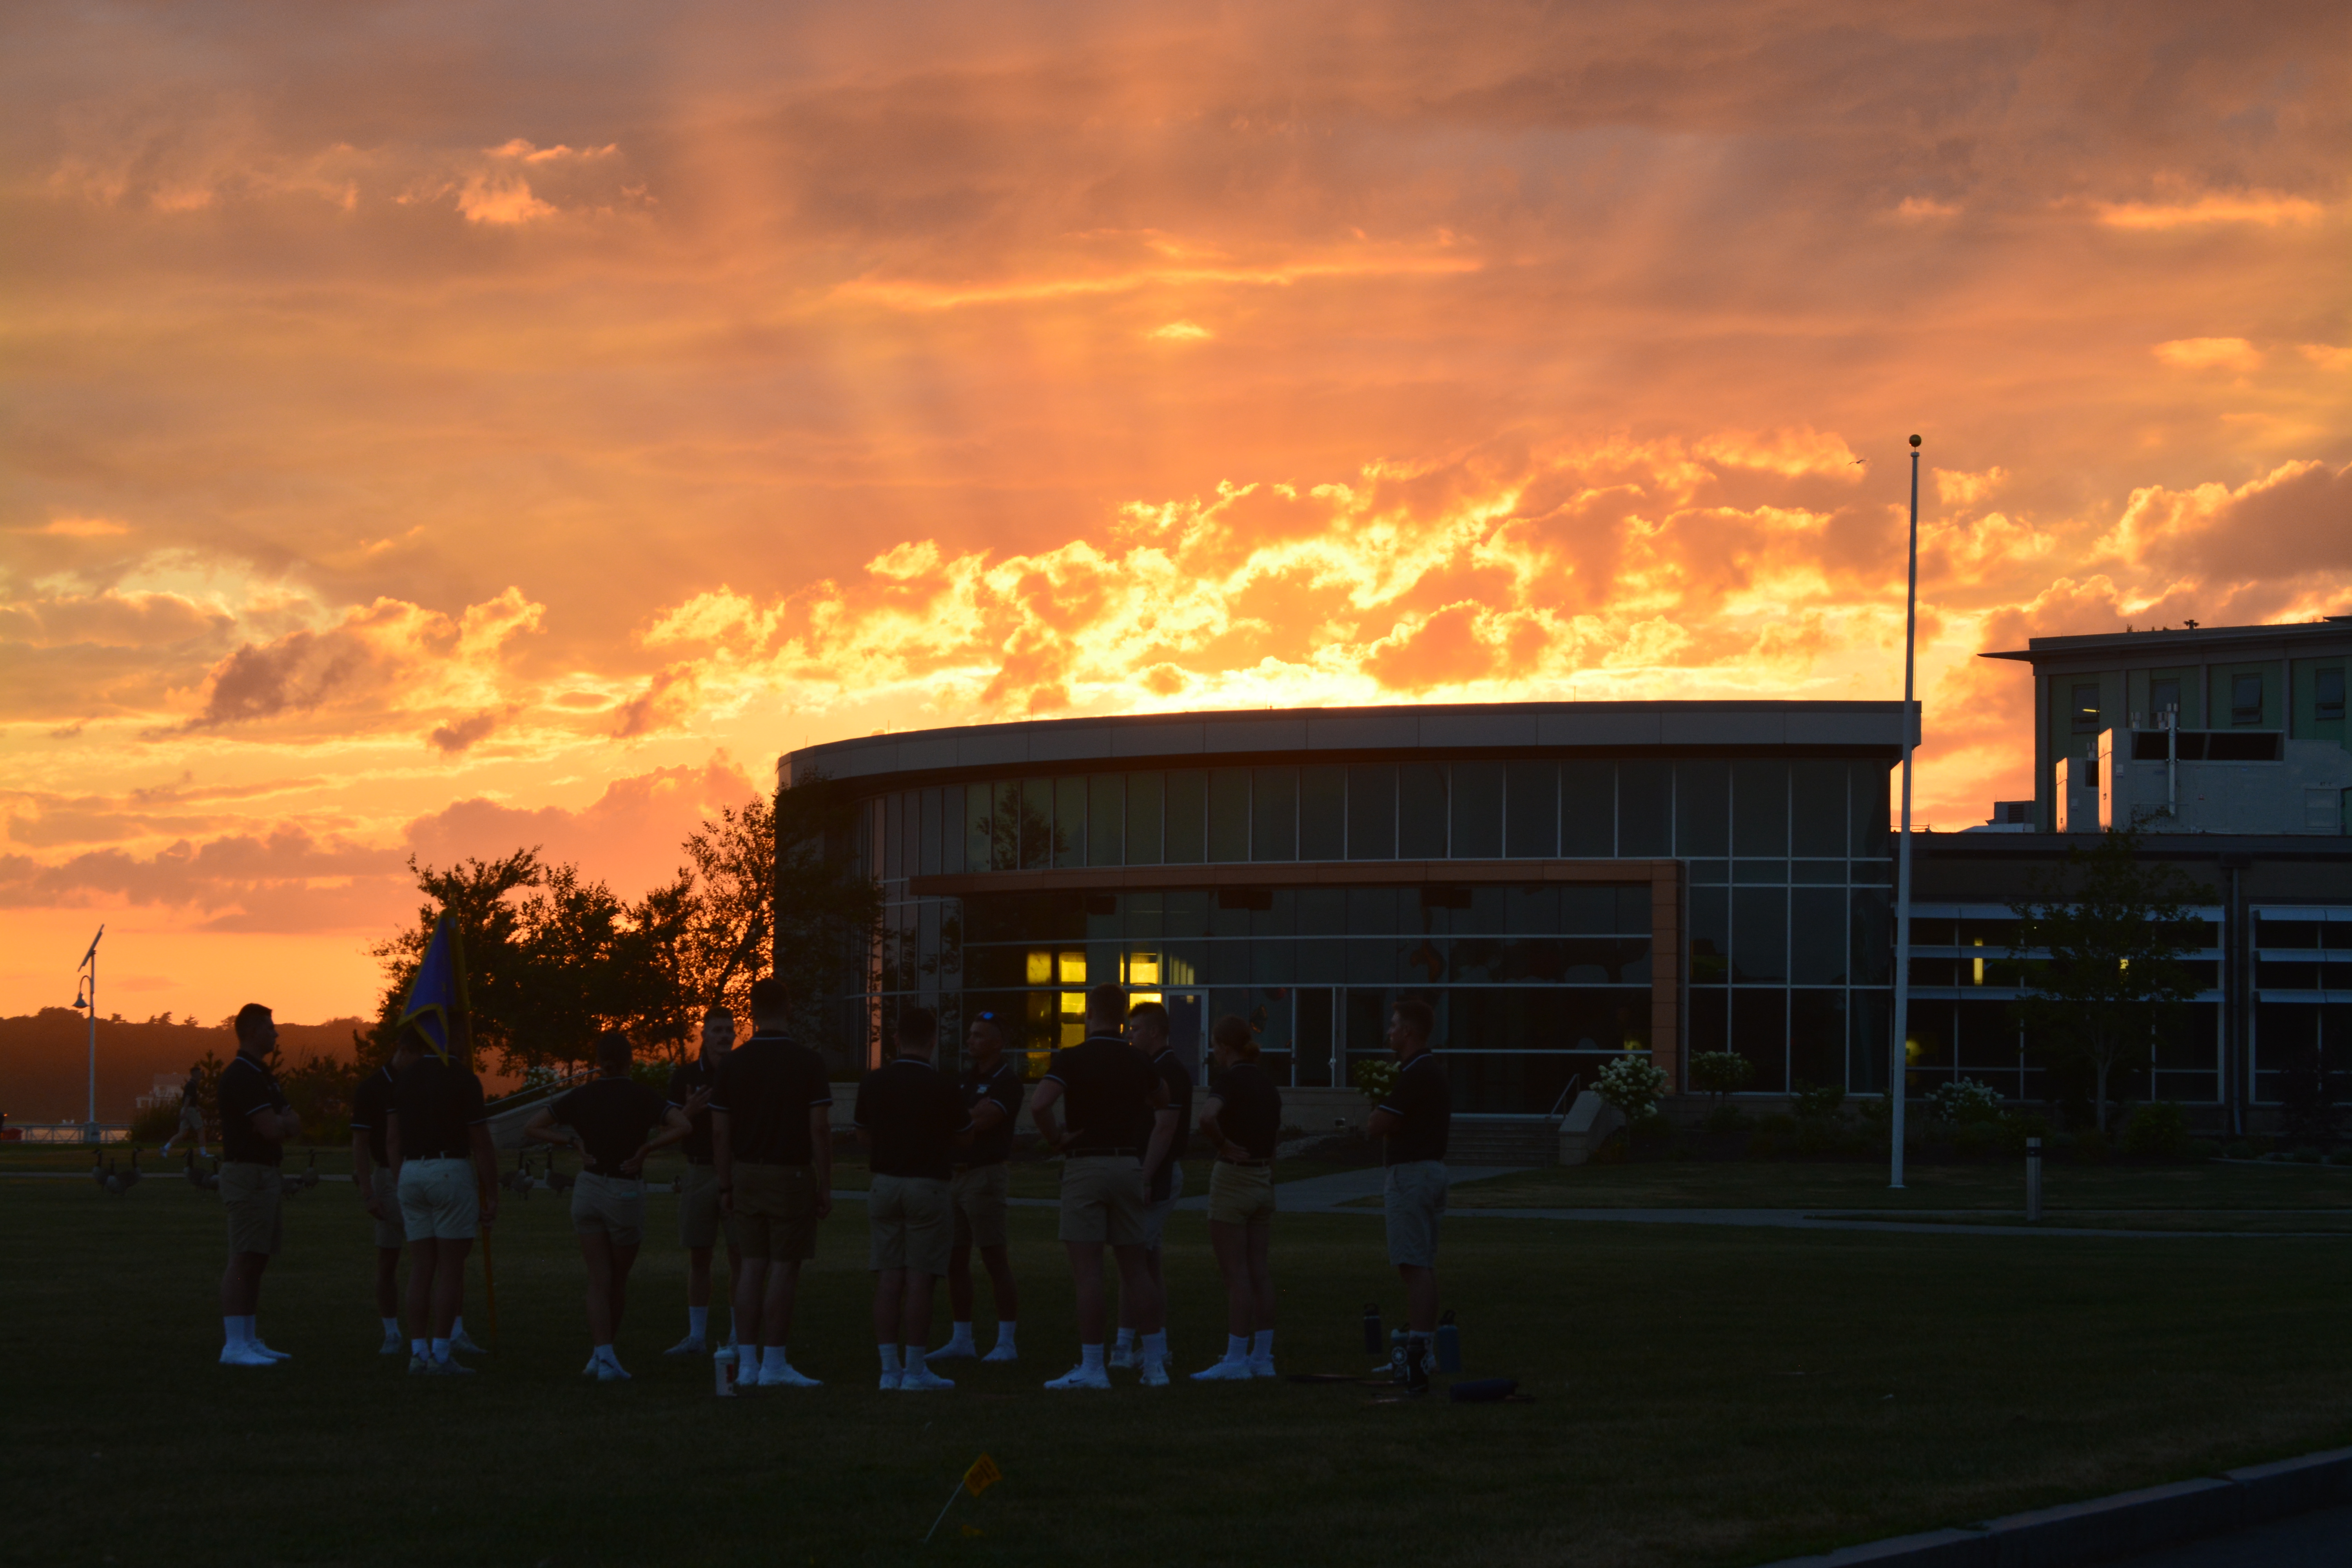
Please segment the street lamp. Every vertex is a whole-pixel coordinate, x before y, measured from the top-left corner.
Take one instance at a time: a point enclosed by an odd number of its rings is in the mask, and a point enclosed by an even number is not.
[[[95,1109],[95,1032],[97,978],[96,954],[105,929],[102,922],[78,969],[78,992],[75,1007],[87,1009],[88,1040],[88,1092],[87,1117],[84,1130],[86,1141],[94,1145],[100,1141]]]
[[[1907,1018],[1911,914],[1911,825],[1915,717],[1915,658],[1917,567],[1919,435],[1910,436],[1910,491],[1900,819],[1896,875],[1896,921],[1890,1075],[1891,1189],[1905,1187],[1905,1118],[1907,1069]]]

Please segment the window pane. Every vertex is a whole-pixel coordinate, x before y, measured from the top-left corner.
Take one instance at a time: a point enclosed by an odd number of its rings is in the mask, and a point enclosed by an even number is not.
[[[1053,844],[1053,864],[1057,867],[1085,865],[1087,847],[1087,807],[1088,790],[1085,776],[1070,775],[1055,780],[1055,811]]]
[[[2320,721],[2343,720],[2346,716],[2346,670],[2340,668],[2321,668],[2315,672],[2315,718]]]
[[[1494,858],[1502,855],[1502,765],[1492,763],[1454,763],[1452,772],[1451,825],[1451,857],[1456,858]]]
[[[1249,858],[1265,861],[1289,861],[1297,859],[1297,769],[1279,766],[1255,769]]]
[[[1857,858],[1885,859],[1890,853],[1889,792],[1892,771],[1886,763],[1857,762],[1849,765],[1851,854]]]
[[[941,845],[940,821],[942,791],[935,786],[920,792],[919,862],[916,868],[919,874],[928,875],[936,874],[940,870]]]
[[[1780,889],[1739,889],[1733,890],[1733,945],[1734,980],[1745,983],[1785,983],[1788,973],[1787,891]]]
[[[1249,772],[1242,769],[1215,769],[1209,775],[1209,859],[1213,862],[1246,861],[1249,857]]]
[[[1347,855],[1349,859],[1389,859],[1396,858],[1396,826],[1397,770],[1392,764],[1354,765],[1348,769]]]
[[[2153,723],[2160,721],[2160,716],[2168,711],[2176,712],[2180,710],[2181,682],[2178,677],[2151,679],[2149,685],[2150,719]]]
[[[1324,987],[1303,988],[1297,993],[1296,1084],[1303,1088],[1330,1087],[1333,1083],[1334,1023],[1333,992]]]
[[[1746,761],[1734,764],[1735,857],[1780,857],[1788,853],[1788,764],[1776,761]]]
[[[939,815],[941,837],[940,870],[947,874],[960,874],[964,868],[964,852],[967,842],[966,815],[968,794],[967,786],[957,784],[943,787]]]
[[[897,880],[904,876],[903,841],[906,792],[893,792],[882,797],[885,852],[883,875],[886,880]]]
[[[1852,920],[1850,931],[1851,983],[1859,985],[1885,985],[1892,982],[1891,896],[1884,889],[1862,889],[1849,893]]]
[[[1846,1082],[1846,1043],[1845,993],[1842,990],[1799,990],[1790,992],[1789,1040],[1792,1087],[1843,1087]]]
[[[1846,765],[1841,762],[1805,760],[1790,763],[1792,854],[1811,857],[1843,857],[1847,839],[1846,818]]]
[[[2077,734],[2095,734],[2102,729],[2099,688],[2096,682],[2076,683],[2072,687],[2072,731]]]
[[[1054,861],[1053,788],[1051,780],[1032,778],[1020,782],[1019,823],[1022,869],[1048,868]]]
[[[1300,791],[1298,858],[1305,860],[1338,860],[1347,857],[1347,769],[1335,765],[1305,766],[1299,770]]]
[[[1126,774],[1126,826],[1125,864],[1153,865],[1163,863],[1162,834],[1165,807],[1165,776],[1156,771]]]
[[[1849,994],[1849,1089],[1861,1094],[1885,1093],[1891,1035],[1891,997],[1885,991],[1857,990]]]
[[[1719,984],[1728,982],[1730,938],[1728,890],[1717,888],[1690,889],[1688,895],[1690,981],[1693,985]]]
[[[1801,888],[1791,891],[1791,980],[1798,984],[1839,984],[1844,983],[1848,951],[1844,922],[1847,895],[1841,889]],[[1816,1083],[1832,1080],[1817,1079]]]
[[[2263,701],[2263,679],[2259,673],[2243,673],[2231,676],[2231,723],[2238,726],[2258,725],[2262,722]]]
[[[1684,762],[1676,766],[1676,838],[1673,853],[1682,858],[1722,856],[1728,852],[1729,766],[1719,761]]]
[[[1400,799],[1398,830],[1400,858],[1408,859],[1444,858],[1446,855],[1447,810],[1445,769],[1440,764],[1411,763],[1399,768]]]
[[[1505,853],[1513,858],[1550,858],[1557,852],[1558,805],[1558,767],[1550,763],[1518,763],[1507,765],[1505,781],[1507,823]]]
[[[1197,864],[1205,860],[1206,773],[1199,770],[1171,771],[1166,776],[1165,858],[1168,864]]]
[[[995,784],[992,805],[992,864],[994,870],[1020,869],[1022,801],[1021,785],[1019,780],[1003,780]]]
[[[1689,994],[1690,1013],[1688,1032],[1689,1050],[1694,1054],[1722,1051],[1728,1047],[1728,993],[1723,989],[1694,987]]]
[[[1088,803],[1087,864],[1099,866],[1116,866],[1124,863],[1125,776],[1112,773],[1092,775],[1087,782]]]
[[[1669,762],[1627,762],[1618,765],[1618,856],[1628,858],[1665,858],[1675,854],[1672,834],[1675,769]]]
[[[1735,990],[1731,994],[1731,1048],[1749,1060],[1757,1070],[1748,1088],[1749,1092],[1785,1092],[1787,1089],[1787,991],[1773,989]]]
[[[1606,762],[1570,762],[1561,764],[1561,856],[1572,858],[1608,858],[1615,855],[1615,766]]]
[[[992,786],[985,784],[971,784],[963,788],[966,869],[984,872],[993,868],[990,823]]]

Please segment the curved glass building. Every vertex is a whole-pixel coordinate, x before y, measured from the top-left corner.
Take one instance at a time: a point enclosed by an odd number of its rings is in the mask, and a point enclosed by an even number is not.
[[[779,782],[832,777],[857,796],[861,865],[885,889],[887,937],[868,963],[849,966],[825,1008],[844,1065],[873,1059],[888,1009],[909,999],[939,1006],[953,1029],[980,1011],[999,1016],[1040,1072],[1046,1051],[1079,1037],[1084,988],[1111,979],[1169,1004],[1180,1048],[1197,1060],[1214,1016],[1246,1016],[1277,1079],[1298,1090],[1346,1089],[1353,1061],[1380,1054],[1390,1002],[1408,994],[1433,1003],[1459,1110],[1543,1115],[1619,1053],[1644,1051],[1680,1085],[1689,1052],[1731,1048],[1756,1063],[1756,1091],[1833,1083],[1870,1092],[1884,1088],[1891,978],[1889,773],[1899,758],[1900,703],[1733,701],[1331,709],[1033,721],[877,736],[805,748],[782,759]]]

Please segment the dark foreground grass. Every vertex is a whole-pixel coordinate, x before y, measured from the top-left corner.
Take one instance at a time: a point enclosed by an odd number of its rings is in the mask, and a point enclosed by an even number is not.
[[[1056,1396],[1037,1386],[1073,1357],[1070,1304],[1050,1211],[1016,1210],[1025,1359],[1014,1369],[957,1367],[954,1394],[883,1396],[874,1389],[860,1209],[845,1204],[808,1282],[793,1356],[825,1389],[724,1404],[710,1395],[709,1363],[667,1365],[657,1352],[681,1329],[681,1269],[663,1198],[621,1348],[634,1384],[585,1384],[578,1266],[562,1205],[539,1196],[497,1227],[500,1338],[475,1379],[413,1381],[376,1356],[364,1230],[349,1188],[329,1184],[289,1204],[289,1243],[266,1289],[264,1329],[296,1362],[250,1373],[215,1366],[221,1214],[209,1194],[158,1182],[117,1201],[85,1184],[22,1179],[0,1184],[0,1270],[8,1283],[5,1508],[13,1561],[103,1563],[991,1563],[1733,1564],[2157,1482],[2352,1440],[2352,1338],[2342,1331],[2352,1247],[2334,1240],[2058,1240],[1457,1222],[1445,1238],[1445,1298],[1460,1310],[1471,1372],[1520,1376],[1537,1402],[1507,1406],[1379,1404],[1373,1388],[1265,1384]],[[1277,1237],[1286,1370],[1360,1370],[1362,1303],[1398,1304],[1374,1216],[1286,1217]],[[1201,1217],[1179,1215],[1169,1249],[1180,1370],[1202,1364],[1222,1331]],[[916,1544],[961,1469],[985,1450],[1007,1478],[978,1503],[964,1500],[929,1549]],[[484,1325],[478,1264],[468,1316]]]

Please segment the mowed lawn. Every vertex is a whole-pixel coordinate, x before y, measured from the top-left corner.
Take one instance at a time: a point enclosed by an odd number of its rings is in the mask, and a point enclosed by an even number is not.
[[[2327,1239],[2071,1240],[1462,1220],[1445,1236],[1444,1299],[1459,1311],[1471,1373],[1517,1375],[1535,1400],[1517,1405],[1385,1403],[1375,1387],[1279,1384],[1049,1395],[1038,1386],[1075,1356],[1066,1274],[1047,1209],[1015,1210],[1024,1359],[1014,1368],[951,1367],[953,1394],[886,1396],[875,1390],[861,1206],[844,1204],[807,1282],[793,1354],[826,1388],[725,1403],[711,1396],[709,1363],[667,1364],[658,1352],[682,1328],[682,1267],[667,1196],[652,1198],[653,1233],[619,1349],[635,1382],[586,1384],[579,1268],[562,1204],[543,1194],[511,1208],[496,1231],[500,1332],[474,1379],[415,1381],[377,1355],[366,1228],[350,1187],[330,1183],[289,1203],[289,1247],[269,1275],[262,1326],[296,1361],[261,1372],[215,1366],[222,1215],[212,1195],[161,1180],[114,1199],[86,1181],[0,1180],[0,1270],[8,1283],[5,1480],[12,1559],[101,1563],[992,1563],[1735,1564],[2097,1494],[2352,1441],[2352,1244]],[[1276,1238],[1286,1371],[1359,1372],[1363,1304],[1400,1308],[1375,1215],[1287,1217]],[[1221,1309],[1200,1215],[1174,1221],[1169,1258],[1179,1372],[1202,1366],[1222,1343]],[[961,1500],[930,1547],[917,1544],[964,1467],[985,1451],[1006,1478],[980,1501]],[[468,1318],[488,1332],[477,1263]]]

